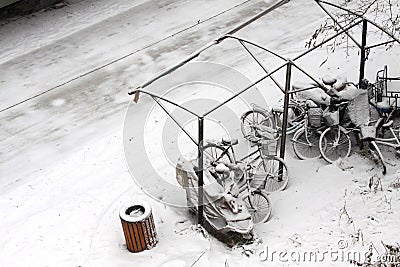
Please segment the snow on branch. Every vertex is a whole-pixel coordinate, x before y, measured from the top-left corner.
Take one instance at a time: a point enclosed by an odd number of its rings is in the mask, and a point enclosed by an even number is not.
[[[313,47],[322,40],[323,41],[334,34],[339,32],[342,28],[354,23],[357,19],[363,16],[376,23],[396,37],[400,37],[400,17],[399,13],[400,7],[400,0],[340,0],[338,1],[329,1],[333,4],[348,10],[348,11],[334,8],[322,3],[321,4],[333,17],[328,17],[314,32],[310,38],[306,43],[306,47],[309,48]],[[333,40],[328,47],[333,51],[338,47],[342,47],[349,48],[354,46],[350,36],[343,34]],[[373,26],[368,30],[373,30],[389,40],[391,38]],[[359,39],[355,32],[358,28],[354,28],[347,33]],[[394,44],[389,42],[385,47],[390,48]]]

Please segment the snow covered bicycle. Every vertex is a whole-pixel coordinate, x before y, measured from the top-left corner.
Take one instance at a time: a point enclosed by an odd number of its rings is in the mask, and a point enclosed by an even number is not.
[[[272,210],[270,202],[266,192],[264,190],[256,189],[251,186],[252,176],[249,176],[249,170],[244,170],[245,167],[240,164],[228,163],[227,164],[219,163],[213,168],[208,169],[220,185],[221,183],[225,188],[228,187],[232,195],[241,198],[244,202],[247,209],[251,215],[252,220],[255,224],[264,223],[269,219]],[[245,166],[248,168],[252,166]]]
[[[251,104],[252,109],[244,113],[241,117],[241,130],[244,137],[248,140],[254,143],[258,140],[255,135],[254,125],[262,125],[270,127],[276,129],[282,129],[282,121],[283,107],[273,107],[270,111],[266,109],[255,104]],[[305,113],[302,103],[296,100],[291,99],[289,104],[288,123],[287,133],[289,134],[293,133],[297,130],[299,126],[299,122],[303,120]]]
[[[216,163],[235,164],[246,161],[246,170],[247,174],[251,179],[250,185],[255,188],[264,190],[269,193],[284,190],[288,184],[289,178],[286,164],[283,159],[277,157],[277,147],[278,139],[273,139],[263,138],[262,136],[268,135],[271,133],[260,130],[253,129],[259,135],[258,140],[256,143],[256,150],[238,161],[236,158],[235,152],[233,147],[238,144],[238,140],[225,137],[219,142],[210,141],[203,147],[204,155],[204,164],[205,168],[209,168],[216,164]],[[271,131],[276,131],[273,129],[266,126],[258,126]]]
[[[327,126],[323,123],[323,113],[322,109],[312,102],[308,101],[304,108],[306,112],[305,113],[304,117],[297,130],[293,136],[292,141],[291,139],[294,152],[298,158],[304,160],[306,159],[317,158],[321,156],[319,145],[320,136],[322,132]]]
[[[388,146],[395,149],[396,153],[400,154],[400,143],[399,139],[400,131],[392,128],[393,122],[390,117],[384,118],[380,118],[375,122],[369,120],[369,115],[365,114],[371,107],[368,101],[358,101],[360,102],[353,101],[350,104],[346,103],[342,103],[342,105],[346,105],[346,109],[344,109],[344,114],[349,113],[351,122],[346,124],[344,121],[343,115],[338,114],[340,123],[334,126],[328,128],[321,134],[319,146],[320,145],[320,153],[327,162],[332,163],[338,159],[347,157],[351,154],[352,145],[349,133],[355,133],[360,143],[361,148],[365,147],[364,143],[367,143],[367,148],[376,161],[377,161],[383,166],[383,174],[386,174],[387,169],[383,155],[378,145]],[[356,110],[362,110],[365,112],[358,115],[347,105],[357,106]],[[359,119],[363,118],[365,123],[357,123],[357,115]],[[390,133],[389,138],[384,135],[385,131]],[[363,98],[361,93],[361,98]]]

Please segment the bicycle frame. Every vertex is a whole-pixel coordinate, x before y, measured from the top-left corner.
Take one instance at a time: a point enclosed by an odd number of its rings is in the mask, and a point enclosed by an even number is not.
[[[225,155],[230,154],[233,158],[234,162],[232,163],[236,164],[239,162],[243,162],[247,159],[258,153],[260,154],[250,161],[249,162],[249,163],[245,165],[249,165],[251,163],[256,162],[260,157],[261,159],[261,153],[258,147],[257,148],[257,149],[252,152],[244,157],[238,160],[237,160],[234,148],[233,149],[233,145],[228,145],[224,144],[221,142],[208,142],[217,145],[224,148],[224,149],[219,158],[216,159],[216,162],[217,161],[223,157]]]
[[[272,126],[272,128],[278,129],[282,129],[282,123],[280,117],[282,113],[273,109],[270,111],[259,106],[255,104],[252,104],[252,109],[253,111],[257,111],[263,113],[267,119],[271,120]],[[291,134],[297,131],[301,126],[302,122],[295,122],[293,126],[288,127],[286,131],[287,134]],[[289,105],[291,105],[303,107],[304,103],[300,101],[294,99],[290,99],[290,101]]]
[[[375,141],[378,145],[379,144],[391,147],[392,148],[396,148],[394,149],[399,150],[400,148],[400,143],[399,139],[396,135],[396,134],[393,129],[393,128],[390,127],[389,129],[393,136],[392,138],[375,138],[374,142]]]

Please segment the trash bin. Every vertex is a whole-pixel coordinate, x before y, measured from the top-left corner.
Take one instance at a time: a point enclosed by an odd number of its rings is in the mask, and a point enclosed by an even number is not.
[[[127,249],[131,252],[139,252],[150,249],[154,247],[158,241],[151,207],[148,203],[144,201],[139,200],[124,206],[120,211],[120,217],[123,230],[125,238]]]

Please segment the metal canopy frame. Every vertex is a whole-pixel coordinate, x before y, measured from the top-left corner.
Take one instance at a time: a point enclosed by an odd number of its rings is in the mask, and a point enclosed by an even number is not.
[[[198,199],[198,224],[203,225],[203,172],[202,168],[204,158],[202,145],[204,141],[204,119],[210,114],[253,87],[265,79],[270,78],[273,82],[284,95],[284,107],[282,129],[282,134],[280,148],[280,157],[285,158],[286,135],[289,99],[290,94],[294,94],[298,92],[311,89],[316,87],[294,90],[290,90],[292,69],[294,67],[307,76],[320,87],[327,91],[327,88],[295,62],[301,58],[334,39],[340,35],[345,34],[352,40],[361,51],[360,56],[360,65],[359,86],[363,84],[365,69],[366,54],[369,49],[396,42],[400,45],[400,40],[377,24],[360,14],[334,4],[324,1],[318,0],[314,0],[319,7],[340,27],[340,31],[310,48],[304,52],[291,59],[287,59],[275,52],[265,47],[248,40],[235,36],[234,34],[274,10],[289,2],[291,0],[281,0],[260,13],[234,28],[225,34],[209,43],[171,67],[167,69],[140,85],[135,89],[128,92],[129,95],[135,95],[134,103],[137,102],[140,94],[145,94],[151,97],[190,139],[198,148],[198,170],[197,168],[199,194]],[[175,71],[199,56],[202,53],[228,39],[236,40],[266,74],[234,95],[205,113],[203,114],[198,114],[164,97],[145,90],[146,87],[163,77]],[[198,136],[197,140],[188,132],[184,128],[163,105],[162,101],[171,104],[196,117],[198,121]],[[273,70],[269,71],[249,48],[251,46],[263,50],[285,62]],[[376,27],[389,36],[392,40],[368,46],[366,41],[368,23]],[[341,25],[327,9],[324,5],[336,8],[355,16],[355,19],[348,25]],[[348,32],[362,23],[362,37],[361,44]],[[284,86],[281,85],[272,75],[286,67],[286,77]]]

